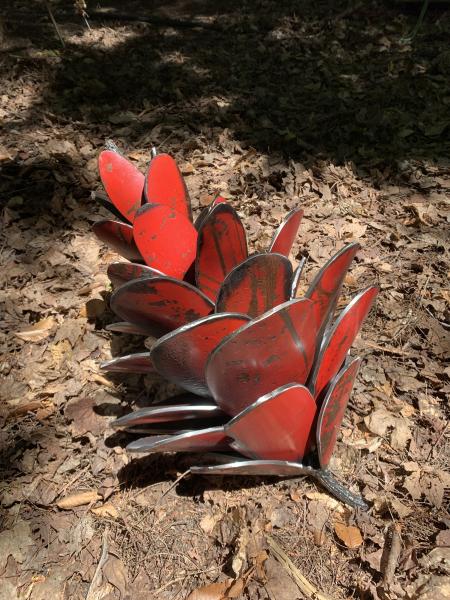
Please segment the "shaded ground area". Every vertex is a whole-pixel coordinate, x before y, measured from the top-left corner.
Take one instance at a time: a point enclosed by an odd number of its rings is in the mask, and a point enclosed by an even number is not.
[[[99,2],[88,6],[90,31],[68,1],[51,3],[66,45],[63,50],[41,2],[2,3],[0,187],[2,228],[1,237],[1,467],[0,598],[187,598],[191,591],[210,583],[209,598],[308,598],[294,582],[299,570],[317,591],[334,598],[403,598],[422,600],[450,597],[449,432],[448,428],[449,356],[448,224],[449,190],[450,20],[445,5],[430,8],[418,36],[410,43],[405,38],[415,25],[418,9],[387,3],[263,2]],[[114,416],[174,392],[151,378],[105,378],[97,368],[101,360],[142,347],[142,339],[108,334],[103,327],[109,322],[107,264],[118,257],[94,240],[89,226],[104,213],[88,196],[99,185],[95,157],[109,137],[144,171],[153,144],[178,158],[197,211],[219,190],[242,215],[253,249],[263,249],[286,211],[300,204],[306,213],[292,259],[309,256],[303,291],[320,266],[345,243],[356,238],[364,246],[346,282],[343,302],[374,280],[383,290],[354,350],[365,357],[332,468],[355,490],[359,489],[372,507],[366,515],[349,511],[306,480],[205,479],[185,476],[191,457],[162,457],[131,461],[122,449],[126,439],[108,426]],[[119,20],[102,9],[147,17],[154,22]]]

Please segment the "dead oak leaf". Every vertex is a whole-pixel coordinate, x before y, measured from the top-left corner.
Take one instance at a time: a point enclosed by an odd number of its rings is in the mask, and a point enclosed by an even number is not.
[[[56,324],[56,322],[52,317],[48,317],[41,320],[28,327],[16,332],[15,331],[15,335],[24,341],[35,342],[39,342],[43,340],[50,335],[53,328]]]
[[[396,416],[382,408],[376,410],[364,419],[365,424],[371,433],[385,437],[390,430],[390,440],[391,444],[394,449],[402,449],[411,438],[411,433],[408,420],[403,417]]]
[[[355,549],[359,547],[363,542],[360,530],[355,526],[348,526],[342,523],[338,522],[334,524],[334,529],[336,534],[340,540],[344,543],[347,548],[351,549]]]
[[[84,397],[70,401],[66,407],[65,412],[65,417],[72,421],[70,428],[73,437],[81,437],[89,432],[95,436],[101,434],[105,429],[107,425],[107,420],[102,416],[96,413],[94,409],[95,405],[95,399],[88,397]]]
[[[202,587],[195,590],[188,596],[187,600],[225,600],[227,597],[227,591],[230,587],[233,581],[234,580],[228,579],[228,580],[207,585]]]

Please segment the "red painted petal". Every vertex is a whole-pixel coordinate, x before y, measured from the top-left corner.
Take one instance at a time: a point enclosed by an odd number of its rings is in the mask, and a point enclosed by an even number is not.
[[[206,378],[207,384],[219,406],[230,415],[236,415],[254,402],[260,397],[289,382],[294,381],[303,384],[307,379],[315,353],[316,333],[313,315],[313,305],[310,300],[301,299],[283,304],[254,320],[223,340],[211,354],[206,367]]]
[[[274,460],[300,461],[304,456],[316,411],[316,404],[308,389],[302,385],[294,384],[287,384],[262,397],[233,419],[225,427],[225,432],[234,439],[232,446],[243,454],[252,458]]]
[[[104,187],[111,201],[124,217],[132,223],[136,212],[142,203],[142,199],[144,186],[144,175],[129,161],[117,152],[106,150],[99,154],[98,164],[100,176]]]
[[[251,256],[231,271],[224,280],[219,292],[216,307],[216,312],[236,312],[254,317],[258,316],[289,299],[291,282],[293,273],[291,264],[287,258],[278,254],[268,254],[264,253]]]
[[[161,335],[161,328],[157,327],[154,331],[148,325],[145,327],[140,327],[132,323],[126,322],[116,322],[110,324],[106,326],[106,330],[119,333],[123,333],[131,335],[142,335],[146,336],[153,335],[157,336]]]
[[[247,258],[248,254],[245,230],[236,211],[228,204],[221,202],[213,206],[204,220],[198,232],[197,254],[195,267],[197,286],[211,299],[215,301],[221,285],[227,274],[235,267]]]
[[[137,211],[134,223],[134,239],[147,265],[168,275],[177,278],[182,279],[194,260],[196,254],[197,232],[191,222],[183,215],[166,206],[154,204],[146,204]]]
[[[185,282],[165,277],[133,280],[123,285],[113,293],[110,302],[111,309],[123,319],[142,327],[160,327],[162,334],[205,316],[209,314],[213,308],[211,301],[198,290]]]
[[[182,327],[159,339],[152,348],[151,355],[156,369],[163,377],[185,389],[199,395],[206,396],[211,395],[205,380],[205,370],[207,359],[210,353],[222,339],[249,321],[249,317],[242,315],[226,314],[211,315]]]
[[[151,203],[164,205],[176,211],[184,216],[188,219],[191,219],[191,206],[189,197],[185,183],[174,159],[167,154],[158,154],[151,160],[145,181],[144,192],[147,202]]]
[[[162,275],[164,274],[143,264],[116,262],[110,264],[107,269],[107,274],[112,284],[115,288],[119,287],[125,283],[134,279],[148,278]]]
[[[223,197],[217,196],[209,205],[203,208],[195,220],[194,225],[198,232],[204,221],[210,212],[217,204],[224,203],[226,204],[227,202]]]
[[[295,208],[289,212],[278,228],[273,237],[271,244],[269,248],[269,252],[274,253],[278,253],[288,257],[289,255],[298,232],[299,226],[304,213],[300,208]]]
[[[316,275],[307,292],[304,297],[310,298],[315,304],[315,317],[320,329],[326,326],[328,321],[332,318],[339,296],[343,282],[352,261],[360,248],[359,243],[350,243],[333,256]]]
[[[101,364],[101,369],[106,372],[125,373],[142,373],[146,374],[151,373],[155,373],[154,365],[150,357],[149,351],[144,353],[138,353],[114,358]]]
[[[309,384],[309,386],[316,398],[320,393],[339,370],[344,361],[348,351],[353,343],[361,327],[363,322],[370,310],[379,290],[375,287],[371,286],[356,296],[348,305],[340,315],[336,322],[326,335],[323,341]]]
[[[230,450],[229,442],[227,437],[224,432],[223,427],[215,427],[196,431],[190,431],[182,434],[169,436],[153,436],[137,440],[131,443],[127,447],[127,451],[132,452],[196,452],[225,451]]]
[[[317,446],[320,464],[322,468],[326,468],[330,461],[336,442],[339,431],[359,367],[361,362],[361,358],[356,358],[348,365],[341,370],[333,381],[323,401],[320,411],[317,424]]]
[[[131,261],[141,261],[142,257],[133,239],[133,227],[121,222],[110,220],[97,221],[93,226],[93,230],[95,234],[100,240],[108,245],[112,249],[123,257]]]
[[[161,405],[148,407],[135,411],[117,419],[111,425],[116,428],[130,427],[147,424],[189,420],[201,418],[221,417],[223,413],[212,403],[183,404]]]

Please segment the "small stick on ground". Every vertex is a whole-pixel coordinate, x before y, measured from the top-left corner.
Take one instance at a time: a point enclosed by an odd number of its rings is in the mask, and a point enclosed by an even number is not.
[[[65,43],[62,36],[55,19],[49,2],[47,1],[49,0],[44,0],[48,12],[51,20],[53,24],[59,39],[61,43],[63,48],[65,48]]]
[[[386,565],[384,569],[383,582],[384,586],[388,586],[392,583],[400,554],[402,541],[400,532],[401,532],[400,524],[396,523],[390,527],[391,537],[389,552],[387,556]]]
[[[269,548],[275,558],[286,570],[304,594],[312,600],[332,600],[330,597],[318,591],[302,574],[283,550],[275,541],[272,537],[266,536]]]
[[[86,600],[90,600],[93,598],[92,594],[95,589],[99,586],[101,579],[102,572],[101,574],[102,569],[106,562],[108,557],[108,543],[107,539],[108,533],[108,529],[106,528],[103,534],[102,552],[93,577],[86,596]]]

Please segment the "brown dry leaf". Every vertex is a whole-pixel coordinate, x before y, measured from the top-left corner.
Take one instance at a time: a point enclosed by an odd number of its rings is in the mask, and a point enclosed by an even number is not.
[[[88,397],[84,397],[69,402],[65,410],[65,415],[68,419],[73,421],[71,425],[71,432],[74,437],[79,437],[84,435],[89,432],[96,436],[103,432],[107,424],[106,418],[98,414],[94,411],[95,401],[93,398]]]
[[[228,579],[227,581],[221,582],[206,585],[193,591],[188,597],[187,600],[226,600],[226,593],[233,581],[232,579]]]
[[[436,538],[436,545],[439,546],[446,546],[450,547],[450,529],[445,529],[447,530],[440,531]]]
[[[122,561],[114,555],[110,554],[107,561],[102,570],[103,574],[111,585],[112,585],[120,592],[121,598],[125,598],[127,594],[128,576],[126,568]]]
[[[26,549],[30,546],[34,546],[34,541],[31,534],[31,527],[29,522],[21,520],[11,529],[0,532],[0,570],[2,570],[6,564],[9,556],[12,555],[16,562],[21,563],[25,560],[27,552]]]
[[[211,533],[218,522],[222,518],[221,515],[215,514],[217,515],[210,515],[208,514],[203,517],[200,522],[200,526],[203,531],[208,534],[210,534]]]
[[[387,436],[388,430],[392,429],[391,438],[391,444],[395,450],[404,448],[406,443],[411,439],[411,432],[406,418],[398,417],[381,408],[376,410],[364,418],[364,422],[369,431],[379,436]]]
[[[111,503],[107,503],[97,508],[91,508],[91,512],[97,516],[107,518],[107,517],[115,519],[118,518],[119,514],[115,506]]]
[[[25,341],[36,342],[41,341],[50,335],[51,331],[56,324],[56,321],[52,317],[48,317],[41,320],[29,327],[15,333],[16,336]]]
[[[89,504],[98,500],[101,498],[97,491],[92,490],[90,491],[80,492],[66,497],[56,503],[59,508],[65,510],[69,510],[76,507],[84,505]]]
[[[334,529],[336,534],[339,538],[346,546],[347,548],[354,549],[359,547],[363,543],[363,539],[360,531],[357,527],[353,526],[348,526],[342,523],[334,523]]]

